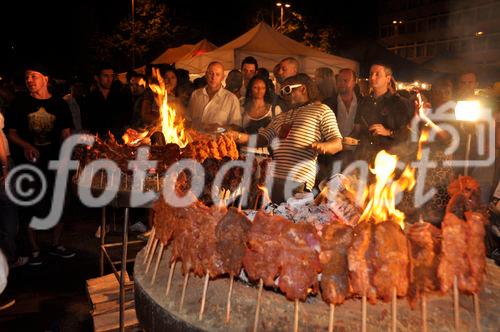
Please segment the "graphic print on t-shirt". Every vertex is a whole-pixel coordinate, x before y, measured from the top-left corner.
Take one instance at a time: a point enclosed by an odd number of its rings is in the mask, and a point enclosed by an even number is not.
[[[34,145],[41,146],[50,145],[51,141],[50,134],[54,128],[56,117],[55,115],[48,113],[44,107],[40,107],[37,111],[29,114],[28,116],[29,128],[33,135],[34,139]]]

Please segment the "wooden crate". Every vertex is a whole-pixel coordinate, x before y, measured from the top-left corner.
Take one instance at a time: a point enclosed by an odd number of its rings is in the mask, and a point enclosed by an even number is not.
[[[94,331],[117,331],[119,328],[119,283],[114,274],[109,274],[104,276],[87,280],[87,291],[91,305],[91,312],[94,322]],[[138,321],[136,316],[134,300],[133,284],[130,280],[127,273],[125,279],[126,288],[125,295],[125,326],[128,331],[135,331],[140,330]]]

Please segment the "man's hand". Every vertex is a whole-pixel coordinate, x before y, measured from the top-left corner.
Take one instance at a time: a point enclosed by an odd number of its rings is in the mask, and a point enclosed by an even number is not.
[[[391,130],[387,129],[381,124],[373,124],[368,128],[372,135],[379,136],[387,136],[385,137],[391,136],[392,133]]]
[[[311,148],[321,154],[326,154],[328,150],[327,149],[327,143],[323,142],[314,142],[311,144]]]
[[[38,159],[40,155],[39,151],[35,148],[32,146],[30,145],[24,148],[24,155],[26,158],[28,160],[33,162],[34,160]]]

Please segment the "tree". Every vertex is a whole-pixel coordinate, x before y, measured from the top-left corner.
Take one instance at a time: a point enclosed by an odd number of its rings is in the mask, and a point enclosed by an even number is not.
[[[118,68],[125,69],[131,68],[135,61],[135,66],[139,66],[145,63],[149,56],[156,51],[172,45],[181,35],[185,34],[188,30],[185,26],[175,21],[166,5],[154,0],[135,0],[135,14],[133,23],[131,17],[127,17],[120,21],[112,33],[96,35],[92,47],[95,59],[101,61],[113,62]]]

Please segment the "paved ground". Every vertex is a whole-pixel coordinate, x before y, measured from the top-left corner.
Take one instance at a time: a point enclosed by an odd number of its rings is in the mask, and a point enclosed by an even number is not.
[[[64,217],[66,227],[63,242],[65,246],[76,251],[77,255],[70,259],[66,259],[45,255],[45,260],[43,265],[37,267],[25,266],[11,270],[7,290],[16,298],[16,303],[13,307],[0,312],[0,331],[93,331],[92,319],[89,313],[90,307],[86,294],[85,280],[99,276],[98,248],[99,239],[94,236],[96,230],[100,222],[100,210],[92,210],[82,207],[79,203],[72,202],[66,210]],[[50,244],[51,232],[41,232],[39,241],[46,248]],[[119,233],[107,237],[111,241],[119,239]],[[120,257],[120,250],[115,250],[113,256]],[[129,253],[134,256],[136,251],[132,248]],[[111,273],[109,265],[105,273]],[[130,274],[132,270],[131,264],[128,268]]]

